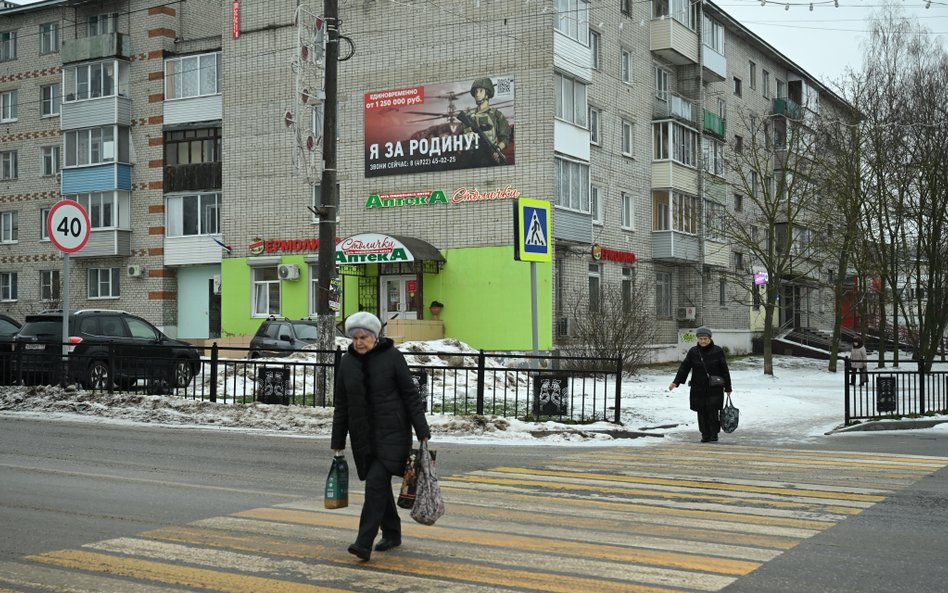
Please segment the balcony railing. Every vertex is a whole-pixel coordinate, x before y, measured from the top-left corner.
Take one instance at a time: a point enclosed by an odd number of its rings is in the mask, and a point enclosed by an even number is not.
[[[662,119],[672,117],[693,124],[697,124],[697,109],[694,103],[678,95],[669,93],[666,100],[659,100],[655,102],[655,106],[653,111],[655,119]]]
[[[776,114],[783,115],[792,119],[799,119],[802,115],[802,109],[800,105],[788,98],[784,97],[780,97],[773,100],[773,112]]]
[[[726,139],[726,119],[707,110],[704,110],[704,124],[703,122],[704,131],[722,139]]]
[[[163,188],[166,193],[185,191],[202,191],[220,189],[222,185],[222,166],[220,162],[204,163],[180,165],[169,165],[164,167]]]
[[[87,61],[110,57],[121,57],[128,58],[130,54],[129,36],[121,33],[111,33],[71,40],[65,40],[61,52],[64,64]]]

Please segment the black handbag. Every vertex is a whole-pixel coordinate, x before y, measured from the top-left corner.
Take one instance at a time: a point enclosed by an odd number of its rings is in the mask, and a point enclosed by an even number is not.
[[[708,383],[709,387],[724,387],[725,383],[723,377],[716,375],[711,375],[708,371],[708,369],[701,353],[699,349],[699,357],[705,370],[706,375],[708,379]]]

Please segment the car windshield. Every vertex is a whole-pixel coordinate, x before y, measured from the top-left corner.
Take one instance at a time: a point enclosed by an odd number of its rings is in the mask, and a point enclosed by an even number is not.
[[[318,340],[318,335],[316,325],[307,323],[305,324],[294,324],[294,325],[298,339],[303,340]]]
[[[60,319],[41,319],[43,320],[26,321],[18,335],[31,337],[46,336],[62,336],[62,323]]]

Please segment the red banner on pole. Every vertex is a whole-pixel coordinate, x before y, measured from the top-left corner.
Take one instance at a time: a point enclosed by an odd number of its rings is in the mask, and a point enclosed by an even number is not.
[[[240,9],[238,0],[234,0],[232,3],[232,38],[235,39],[239,38],[240,32]]]

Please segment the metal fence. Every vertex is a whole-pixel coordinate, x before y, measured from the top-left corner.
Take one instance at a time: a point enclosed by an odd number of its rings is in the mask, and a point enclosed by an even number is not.
[[[948,363],[938,361],[929,363],[918,361],[903,363],[906,367],[854,369],[848,357],[844,363],[845,389],[845,404],[844,423],[848,425],[864,420],[917,416],[935,413],[948,413]]]
[[[248,358],[248,349],[212,345],[189,374],[184,373],[180,363],[161,356],[120,356],[113,350],[92,357],[44,358],[42,363],[27,350],[15,349],[9,361],[0,358],[0,371],[8,369],[11,383],[24,384],[79,382],[85,389],[174,395],[191,399],[238,404],[259,403],[324,407],[332,406],[333,375],[344,351],[295,350],[280,358]],[[493,415],[530,421],[545,420],[582,423],[601,421],[620,422],[622,365],[620,359],[498,353],[481,351],[459,352],[404,352],[429,413],[452,415]],[[111,380],[96,381],[96,368],[100,377],[103,368]]]

